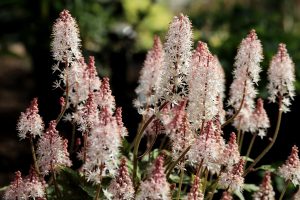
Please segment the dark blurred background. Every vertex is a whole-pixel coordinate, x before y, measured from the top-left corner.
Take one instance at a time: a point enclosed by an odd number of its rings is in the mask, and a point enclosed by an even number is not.
[[[287,44],[288,50],[295,63],[297,79],[300,75],[300,0],[284,0],[280,1],[268,0],[152,0],[62,0],[58,1],[48,0],[0,0],[0,119],[2,128],[0,132],[0,187],[8,184],[13,177],[13,173],[19,169],[26,175],[31,162],[30,149],[26,141],[19,142],[15,128],[20,112],[24,111],[33,97],[39,97],[40,112],[46,124],[57,116],[59,111],[58,99],[62,92],[52,90],[52,82],[57,78],[52,76],[51,67],[53,63],[50,51],[51,28],[60,11],[64,9],[69,9],[73,17],[75,17],[79,25],[83,51],[86,58],[90,55],[95,56],[96,62],[100,76],[110,76],[112,91],[116,98],[117,105],[123,107],[124,122],[130,133],[129,140],[134,136],[140,118],[131,103],[135,96],[134,90],[137,85],[138,75],[147,51],[151,47],[154,34],[160,35],[163,42],[169,23],[173,17],[181,12],[189,16],[193,24],[194,38],[195,43],[199,40],[207,42],[212,52],[218,56],[225,70],[228,86],[232,81],[231,71],[238,45],[251,29],[255,29],[263,45],[265,58],[262,64],[263,70],[259,87],[260,97],[267,98],[266,83],[266,71],[271,57],[276,53],[278,43],[282,42]],[[300,144],[298,127],[300,110],[299,105],[299,96],[295,97],[290,113],[284,114],[282,126],[278,140],[264,162],[285,160],[288,155],[293,144]],[[265,104],[273,126],[276,120],[277,109],[276,105]],[[255,148],[258,152],[266,143],[266,141],[257,143]],[[300,91],[300,82],[296,81],[297,95]]]

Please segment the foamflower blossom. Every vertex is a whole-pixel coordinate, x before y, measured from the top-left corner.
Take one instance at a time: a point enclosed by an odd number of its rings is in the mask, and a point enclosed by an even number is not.
[[[69,154],[67,150],[67,145],[68,141],[66,139],[62,139],[57,130],[56,129],[56,124],[55,120],[51,121],[50,120],[49,126],[44,135],[39,140],[37,146],[37,162],[43,175],[47,175],[54,170],[55,170],[56,167],[61,166],[66,166],[70,167],[72,164],[70,159],[69,158]]]
[[[223,164],[224,165],[230,168],[235,164],[239,162],[240,158],[239,148],[237,143],[236,136],[236,135],[233,131],[230,136],[229,142],[227,143],[225,148],[223,152],[222,158]]]
[[[222,86],[223,82],[219,73],[221,73],[216,59],[209,51],[206,43],[199,41],[197,48],[192,57],[191,65],[192,67],[191,72],[189,75],[189,92],[188,96],[189,102],[187,110],[189,114],[189,119],[193,124],[193,128],[197,129],[201,128],[202,122],[212,120],[215,118],[218,113],[220,113],[218,103],[219,103],[217,97],[222,98],[222,94],[224,87]]]
[[[287,181],[290,181],[296,186],[300,184],[300,163],[298,153],[299,151],[297,146],[293,146],[292,149],[291,153],[287,160],[286,161],[282,166],[278,168],[278,174],[282,177]]]
[[[295,79],[295,68],[294,64],[289,55],[286,48],[286,45],[281,43],[278,48],[277,54],[272,58],[268,72],[268,80],[269,78],[268,90],[270,95],[269,99],[272,103],[276,101],[280,102],[280,109],[284,112],[288,112],[290,104],[291,104],[290,100],[292,100],[295,95],[295,89],[294,85]]]
[[[10,185],[4,194],[4,200],[25,199],[45,199],[45,194],[44,187],[43,183],[39,181],[39,179],[35,173],[33,171],[35,170],[32,170],[28,177],[24,179],[22,179],[20,170],[15,173],[15,179]]]
[[[256,108],[253,113],[251,118],[253,126],[252,125],[251,132],[258,132],[258,137],[259,135],[262,139],[265,135],[266,137],[266,128],[267,130],[270,126],[270,122],[266,112],[263,106],[263,101],[260,97],[257,101]]]
[[[170,24],[168,32],[167,31],[166,41],[164,45],[165,53],[164,63],[160,82],[157,86],[156,90],[158,93],[158,97],[176,104],[176,103],[182,99],[182,96],[187,96],[187,86],[186,88],[187,80],[187,76],[190,70],[191,51],[192,45],[192,30],[191,23],[187,16],[180,14],[180,16],[175,16]]]
[[[155,36],[154,41],[153,47],[152,49],[148,51],[142,70],[140,72],[139,85],[136,89],[135,91],[137,95],[137,99],[134,101],[134,105],[137,109],[140,114],[146,114],[150,107],[156,104],[157,98],[156,100],[155,96],[157,85],[160,81],[161,75],[161,71],[163,67],[164,61],[164,51],[161,42],[160,38],[157,36]]]
[[[222,194],[221,200],[233,200],[233,199],[232,195],[228,192],[226,191],[225,190]]]
[[[273,189],[271,178],[271,176],[270,172],[266,172],[266,173],[261,184],[260,185],[259,190],[254,193],[253,196],[253,200],[275,200],[275,193]]]
[[[255,30],[251,30],[247,37],[243,39],[239,47],[235,60],[234,66],[235,66],[233,74],[234,74],[234,79],[230,87],[230,92],[228,104],[234,108],[237,112],[243,101],[243,106],[241,111],[235,119],[233,125],[237,128],[243,131],[249,131],[251,123],[249,123],[250,115],[252,113],[255,106],[254,98],[256,97],[257,92],[254,85],[258,83],[259,79],[259,74],[261,70],[260,63],[263,58],[262,51],[262,47],[261,43],[256,34]]]
[[[187,196],[187,199],[185,200],[202,200],[204,199],[204,195],[202,193],[200,189],[200,178],[197,176],[196,175],[190,191]]]
[[[243,159],[239,159],[241,160],[236,164],[230,169],[229,169],[225,172],[221,173],[220,177],[219,182],[220,187],[224,189],[229,189],[227,190],[231,192],[238,191],[242,191],[243,189],[244,180],[243,175],[244,171],[243,169],[245,161]]]
[[[140,190],[136,197],[137,200],[143,200],[147,199],[156,200],[171,200],[170,189],[169,183],[167,181],[166,176],[164,172],[164,160],[163,156],[160,156],[156,158],[156,159],[148,178],[144,181],[141,182],[139,190]]]
[[[35,138],[37,136],[41,136],[43,132],[44,128],[44,124],[42,119],[40,115],[37,113],[39,112],[37,98],[34,98],[31,102],[30,106],[26,109],[25,113],[22,112],[19,118],[17,125],[18,136],[19,136],[21,140],[26,138],[29,137]]]
[[[113,179],[108,188],[108,193],[109,191],[112,195],[112,200],[132,200],[134,196],[134,189],[133,184],[130,177],[126,164],[126,160],[124,157],[121,161],[120,167],[119,167],[118,171],[117,176]]]
[[[52,34],[53,40],[51,44],[53,56],[54,60],[64,63],[70,63],[77,59],[81,58],[80,42],[78,26],[75,20],[70,14],[68,10],[64,10],[60,13],[59,17],[54,24]]]

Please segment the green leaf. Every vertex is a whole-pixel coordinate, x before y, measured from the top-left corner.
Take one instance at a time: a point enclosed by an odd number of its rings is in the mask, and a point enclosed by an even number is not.
[[[244,156],[241,157],[246,161],[250,162],[254,162],[254,160],[252,158]]]
[[[233,193],[241,200],[245,200],[245,199],[242,193],[240,192],[242,191],[238,191],[238,190]]]
[[[271,165],[263,165],[261,166],[255,169],[260,170],[261,170],[273,172],[277,170]]]
[[[245,191],[250,192],[254,192],[259,190],[259,187],[254,184],[244,184],[244,187],[243,187]]]

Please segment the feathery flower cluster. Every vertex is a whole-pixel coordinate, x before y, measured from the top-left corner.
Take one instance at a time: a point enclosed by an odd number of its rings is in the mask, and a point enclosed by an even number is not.
[[[24,180],[22,179],[20,170],[15,173],[15,180],[11,183],[9,187],[6,191],[4,195],[4,199],[7,200],[20,199],[44,199],[45,195],[44,186],[38,179],[37,175],[33,173],[32,173]]]
[[[300,184],[300,162],[298,154],[298,147],[293,145],[291,153],[287,160],[286,161],[278,170],[279,175],[285,179],[287,181],[291,181],[295,186]]]
[[[191,189],[189,193],[188,192],[187,200],[203,200],[204,198],[204,196],[200,190],[200,178],[197,176],[196,175]]]
[[[66,63],[70,63],[80,58],[81,57],[80,44],[81,41],[79,37],[79,33],[78,26],[75,20],[70,14],[68,10],[64,10],[60,13],[60,17],[55,21],[53,28],[53,34],[52,32],[53,40],[51,45],[52,47],[53,59],[59,62]]]
[[[251,31],[246,38],[242,40],[237,53],[235,64],[234,74],[234,78],[233,82],[230,87],[230,97],[228,103],[230,105],[236,110],[238,110],[243,101],[243,107],[239,114],[235,119],[233,125],[243,131],[249,131],[251,123],[249,123],[255,104],[254,99],[256,96],[257,92],[254,86],[259,81],[260,63],[263,59],[261,42],[258,39],[255,30],[251,30]],[[244,96],[244,101],[242,100]]]
[[[134,101],[134,105],[137,109],[139,113],[143,115],[147,113],[148,113],[150,108],[157,103],[156,100],[155,96],[156,92],[155,89],[157,89],[157,85],[160,81],[161,75],[161,71],[163,67],[164,61],[164,51],[159,37],[155,35],[153,47],[152,49],[148,51],[144,64],[144,65],[140,73],[139,84],[135,91],[137,95],[137,99]]]
[[[228,189],[228,191],[234,192],[235,191],[242,191],[244,182],[243,174],[244,170],[243,171],[245,161],[243,159],[239,159],[241,160],[230,169],[223,173],[221,173],[220,177],[219,184],[221,188]]]
[[[187,96],[187,86],[186,88],[187,80],[187,75],[189,74],[190,68],[191,51],[192,43],[192,32],[191,23],[187,16],[182,14],[178,17],[174,17],[171,23],[166,37],[166,41],[164,45],[165,53],[164,65],[163,65],[161,78],[156,90],[158,92],[157,96],[172,103],[176,103],[182,99],[182,96]]]
[[[207,168],[211,173],[216,173],[220,172],[221,166],[223,162],[222,152],[224,151],[225,145],[224,139],[222,138],[219,127],[211,121],[208,121],[205,126],[204,131],[198,136],[197,136],[188,153],[189,160],[193,163],[202,163],[202,166]]]
[[[253,113],[251,119],[252,124],[250,132],[258,132],[258,137],[259,135],[262,139],[265,135],[266,137],[266,128],[267,130],[270,126],[270,122],[266,112],[263,106],[263,101],[260,97],[257,101],[256,108]]]
[[[154,166],[153,164],[152,169],[149,177],[145,181],[141,182],[140,187],[140,191],[137,195],[136,199],[139,200],[151,199],[152,200],[170,200],[170,187],[168,182],[167,181],[166,176],[164,172],[164,160],[163,156],[159,156],[155,161]]]
[[[236,136],[234,132],[232,133],[231,133],[229,141],[225,148],[223,152],[222,158],[223,162],[223,166],[224,165],[230,168],[235,164],[239,162],[240,158],[240,154],[238,145],[236,140]]]
[[[17,124],[17,126],[18,134],[21,140],[26,138],[29,137],[35,138],[37,136],[41,136],[43,132],[44,128],[44,124],[42,119],[40,115],[38,114],[39,110],[38,107],[37,98],[34,98],[31,103],[29,107],[26,110],[24,114],[22,111]]]
[[[295,95],[295,90],[294,86],[295,78],[295,69],[294,64],[289,55],[286,48],[286,45],[281,43],[279,45],[277,54],[272,58],[268,72],[268,76],[269,82],[268,89],[270,96],[269,98],[271,102],[275,102],[277,98],[280,103],[280,108],[283,112],[287,112],[289,111],[290,101]]]
[[[72,164],[70,159],[69,158],[69,154],[67,150],[67,145],[68,141],[65,139],[63,140],[56,129],[56,124],[55,120],[51,121],[50,120],[49,126],[44,135],[39,140],[37,146],[38,146],[37,151],[37,161],[40,168],[42,174],[45,175],[49,174],[49,172],[54,170],[56,167],[61,166],[71,166]]]
[[[112,194],[112,200],[132,200],[134,196],[134,189],[133,184],[129,175],[126,164],[126,160],[124,157],[121,161],[120,167],[119,167],[118,171],[118,175],[112,181],[109,186],[108,191],[109,192]]]
[[[222,194],[221,200],[233,200],[233,199],[232,195],[228,192],[226,191],[225,190]]]
[[[266,172],[266,173],[260,186],[258,191],[253,194],[253,200],[275,200],[275,193],[273,189],[271,178],[271,176],[270,172]]]
[[[223,111],[219,111],[221,100],[218,103],[217,98],[222,98],[223,93],[224,89],[222,86],[224,79],[220,78],[222,77],[221,72],[216,59],[209,51],[206,43],[199,41],[197,48],[193,55],[191,64],[192,68],[188,81],[189,85],[189,95],[188,93],[189,104],[187,109],[189,114],[190,121],[193,122],[193,129],[199,129],[203,122],[206,121],[213,120],[217,115]]]

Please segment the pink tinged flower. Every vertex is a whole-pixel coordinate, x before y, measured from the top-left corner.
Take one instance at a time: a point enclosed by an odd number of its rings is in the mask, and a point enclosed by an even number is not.
[[[15,174],[15,178],[14,181],[13,181],[5,192],[4,195],[4,199],[7,200],[24,199],[28,198],[27,197],[25,191],[24,184],[23,180],[21,176],[21,172],[19,171],[18,170]]]
[[[242,103],[243,95],[245,95],[244,102],[242,110],[239,115],[240,117],[245,119],[241,125],[239,121],[234,124],[236,128],[240,125],[242,126],[239,128],[243,131],[249,131],[251,124],[247,124],[249,111],[252,114],[255,104],[254,99],[256,96],[257,92],[254,86],[259,80],[259,74],[261,70],[260,63],[263,59],[261,42],[258,39],[255,30],[251,30],[247,37],[243,39],[239,47],[236,58],[235,64],[234,74],[234,78],[233,82],[230,87],[230,97],[228,103],[230,105],[237,111]],[[235,121],[239,120],[237,117]],[[247,111],[243,111],[244,108]]]
[[[108,111],[112,113],[115,109],[115,101],[114,96],[113,96],[111,91],[109,82],[109,78],[105,77],[104,77],[102,81],[101,87],[99,92],[95,92],[96,96],[96,101],[97,105],[101,108],[108,108]]]
[[[278,170],[278,174],[282,177],[287,181],[291,181],[295,186],[300,184],[300,163],[298,153],[298,147],[293,145],[291,153],[287,160],[286,161]]]
[[[226,191],[225,190],[222,194],[221,200],[233,200],[233,199],[232,195],[228,192]]]
[[[295,79],[295,68],[294,64],[289,55],[286,48],[286,45],[281,43],[278,48],[277,54],[272,58],[268,72],[268,80],[269,78],[268,90],[270,95],[269,100],[272,102],[279,101],[281,106],[280,109],[284,112],[288,112],[290,104],[291,104],[290,100],[292,100],[295,95],[295,89],[294,85]]]
[[[90,133],[87,138],[86,161],[83,166],[83,171],[85,176],[89,182],[96,184],[100,184],[103,176],[114,176],[118,167],[118,163],[120,151],[121,143],[121,137],[118,124],[116,118],[108,107],[104,107],[101,111],[99,115],[99,123],[95,127],[91,129]]]
[[[230,168],[235,164],[239,162],[240,158],[239,148],[237,143],[236,136],[236,135],[233,131],[230,136],[229,142],[226,145],[225,149],[224,149],[222,157],[223,165],[228,166],[226,167]]]
[[[146,180],[141,182],[139,190],[140,190],[136,197],[137,200],[153,199],[154,200],[171,200],[170,189],[169,183],[167,181],[166,176],[164,172],[164,160],[163,156],[159,156],[155,161],[154,166],[153,164],[152,169],[150,175]]]
[[[218,95],[216,101],[217,106],[218,110],[218,117],[217,117],[222,124],[225,122],[225,118],[226,112],[224,109],[223,100],[224,102],[225,94],[225,90],[226,90],[225,86],[226,82],[225,77],[225,73],[223,68],[217,56],[214,56],[216,63],[217,72],[216,73],[217,77],[216,81],[218,82]]]
[[[187,96],[187,86],[186,88],[187,81],[187,76],[190,70],[191,49],[192,45],[192,32],[191,23],[187,16],[185,16],[182,13],[179,17],[175,16],[170,24],[168,32],[166,37],[166,41],[164,45],[165,52],[164,65],[162,71],[162,75],[161,80],[156,89],[158,97],[171,102],[172,103],[176,103],[181,100],[182,96]]]
[[[121,137],[124,137],[128,135],[128,133],[127,129],[124,125],[123,121],[122,120],[122,109],[123,108],[119,107],[116,109],[115,116],[118,127],[119,132]]]
[[[35,98],[31,101],[31,105],[26,109],[25,113],[22,112],[19,118],[17,125],[18,134],[21,140],[26,138],[29,137],[35,138],[37,136],[41,136],[43,132],[44,128],[44,124],[42,119],[40,115],[37,113],[39,112],[37,98]]]
[[[224,86],[224,84],[221,78],[220,69],[217,61],[215,57],[209,51],[206,43],[199,41],[197,48],[193,55],[191,64],[192,68],[189,77],[189,95],[188,93],[189,102],[187,110],[189,114],[189,119],[192,123],[193,129],[199,129],[203,122],[206,121],[213,120],[221,112],[218,105],[222,99],[220,99],[219,103],[217,97],[222,98]]]
[[[155,35],[153,47],[150,51],[148,51],[144,64],[144,65],[140,73],[139,84],[135,91],[137,95],[137,99],[134,101],[134,105],[137,109],[139,113],[144,115],[150,107],[157,104],[155,96],[157,85],[160,81],[161,75],[161,71],[163,67],[164,51],[159,37]]]
[[[58,131],[56,129],[56,124],[55,120],[51,121],[50,120],[49,126],[44,135],[40,138],[38,142],[37,155],[37,161],[40,168],[42,174],[45,175],[49,174],[49,172],[60,166],[68,166],[68,167],[72,165],[71,161],[69,158],[69,154],[67,150],[67,139],[63,140],[59,135]]]
[[[253,132],[258,132],[258,137],[259,135],[262,139],[265,135],[266,137],[266,128],[267,130],[270,126],[270,122],[266,112],[263,106],[263,101],[260,97],[257,101],[256,108],[253,113],[251,118],[252,122],[252,127],[250,131]]]
[[[80,42],[78,26],[75,20],[70,14],[68,10],[64,10],[60,13],[59,17],[56,21],[53,26],[53,33],[52,31],[53,40],[51,44],[53,56],[54,60],[64,63],[70,63],[80,58],[81,56],[80,46],[81,46]]]
[[[220,187],[227,190],[231,192],[238,191],[242,191],[244,182],[243,174],[244,172],[243,168],[245,163],[243,159],[239,159],[241,160],[236,164],[230,169],[229,169],[225,172],[221,173],[220,177],[219,182]]]
[[[79,130],[83,132],[89,131],[90,130],[96,126],[99,122],[99,111],[97,107],[97,105],[95,101],[95,95],[92,93],[90,93],[88,98],[85,104],[81,106],[80,107],[79,105],[77,110],[73,115],[74,120],[79,126]]]
[[[112,200],[132,200],[134,197],[134,187],[127,169],[125,157],[121,160],[121,164],[118,170],[117,176],[113,179],[108,188],[108,192],[112,194]]]
[[[186,109],[187,100],[183,100],[178,106],[173,107],[171,111],[174,115],[169,122],[165,124],[165,131],[166,133],[169,137],[171,142],[172,150],[172,155],[175,160],[181,155],[192,142],[193,140],[193,133],[190,127],[190,124],[188,120]]]
[[[39,178],[35,172],[35,171],[33,168],[30,172],[29,176],[25,178],[24,182],[24,186],[26,195],[29,199],[45,199],[45,182],[41,182],[39,179]]]
[[[212,121],[208,121],[205,126],[203,132],[197,137],[196,138],[192,144],[190,151],[188,153],[188,160],[193,164],[197,164],[202,163],[202,166],[206,167],[211,173],[219,173],[221,168],[221,166],[223,163],[223,156],[222,152],[223,152],[225,148],[225,144],[224,140],[221,135],[221,131],[220,126],[216,125]]]
[[[266,173],[260,186],[259,185],[259,190],[254,193],[253,196],[253,200],[275,200],[275,193],[273,189],[271,178],[271,176],[270,172],[266,172]]]
[[[188,192],[187,200],[202,200],[204,199],[204,195],[202,193],[200,189],[200,178],[197,176],[196,175],[193,183],[193,184],[189,193]]]

